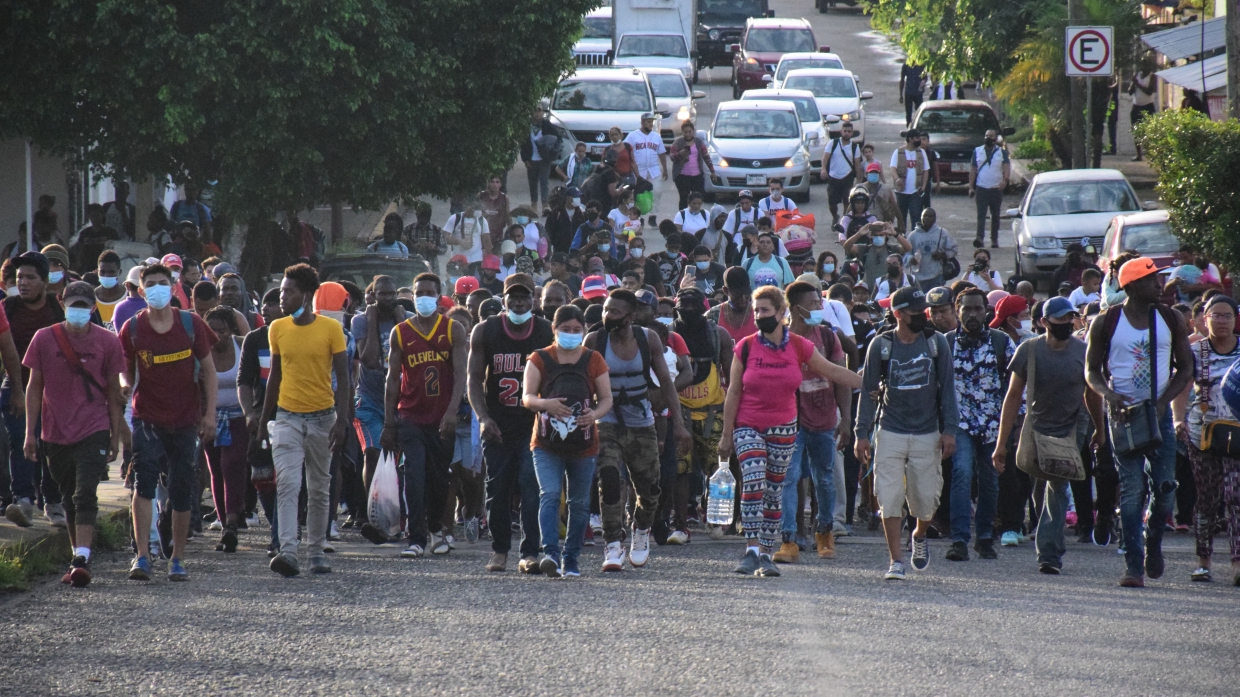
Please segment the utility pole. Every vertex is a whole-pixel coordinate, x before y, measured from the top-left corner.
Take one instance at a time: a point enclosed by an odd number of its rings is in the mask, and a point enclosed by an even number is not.
[[[1072,160],[1071,167],[1075,169],[1087,167],[1088,161],[1087,157],[1086,134],[1089,128],[1089,124],[1084,122],[1083,79],[1069,77],[1070,85],[1070,106],[1068,122],[1068,127],[1070,132],[1071,154]],[[1080,24],[1081,14],[1081,0],[1067,0],[1069,24],[1074,26]],[[1069,48],[1065,44],[1065,51]]]
[[[1240,0],[1227,0],[1226,29],[1226,40],[1229,113],[1231,118],[1240,119]]]

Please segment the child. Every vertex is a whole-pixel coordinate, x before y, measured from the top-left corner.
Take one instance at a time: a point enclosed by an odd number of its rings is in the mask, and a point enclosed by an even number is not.
[[[628,217],[619,228],[618,240],[626,245],[634,238],[641,236],[644,226],[640,210],[635,204],[628,207]]]
[[[1081,273],[1082,285],[1072,291],[1069,299],[1075,309],[1093,302],[1100,300],[1100,288],[1102,277],[1100,270],[1093,268],[1087,268]]]

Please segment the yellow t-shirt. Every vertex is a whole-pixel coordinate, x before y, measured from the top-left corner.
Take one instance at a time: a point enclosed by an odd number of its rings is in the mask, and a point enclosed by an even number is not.
[[[96,300],[96,307],[102,321],[107,329],[114,332],[118,332],[119,328],[115,327],[112,322],[116,306],[128,296],[123,296],[115,302],[109,303],[100,300]]]
[[[305,326],[296,325],[291,317],[280,318],[270,325],[269,338],[271,355],[281,357],[281,380],[277,405],[289,412],[307,413],[325,410],[334,406],[335,396],[332,387],[333,355],[346,352],[346,340],[340,323],[328,317],[316,316],[315,321]]]

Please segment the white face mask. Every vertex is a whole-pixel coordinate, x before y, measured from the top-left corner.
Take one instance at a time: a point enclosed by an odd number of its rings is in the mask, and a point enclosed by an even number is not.
[[[1021,331],[1032,333],[1032,319],[1026,319],[1020,321]]]

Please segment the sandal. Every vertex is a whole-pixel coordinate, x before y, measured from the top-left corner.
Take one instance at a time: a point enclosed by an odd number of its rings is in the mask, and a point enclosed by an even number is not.
[[[1212,573],[1210,569],[1205,567],[1198,567],[1191,575],[1191,580],[1195,582],[1212,582]]]

